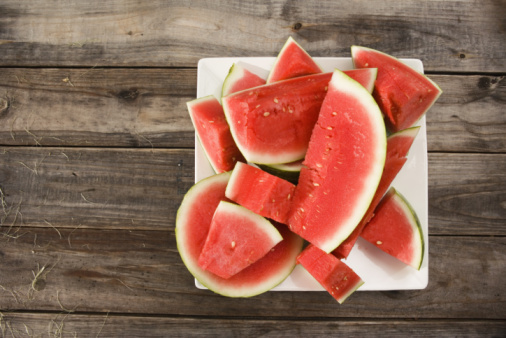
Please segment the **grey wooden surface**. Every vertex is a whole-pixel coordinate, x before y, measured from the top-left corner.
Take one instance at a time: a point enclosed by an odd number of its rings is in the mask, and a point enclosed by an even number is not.
[[[31,1],[2,0],[0,6],[0,331],[3,337],[50,336],[265,336],[502,336],[506,335],[506,77],[506,3],[502,1],[317,1],[215,1]],[[400,57],[421,59],[430,78],[445,91],[426,116],[429,159],[429,286],[421,291],[356,292],[341,306],[324,292],[271,292],[249,299],[229,299],[194,287],[192,278],[178,256],[174,235],[175,212],[194,179],[194,132],[184,103],[196,97],[197,61],[205,57],[246,56],[274,56],[291,35],[313,56],[349,56],[351,44],[369,46]]]

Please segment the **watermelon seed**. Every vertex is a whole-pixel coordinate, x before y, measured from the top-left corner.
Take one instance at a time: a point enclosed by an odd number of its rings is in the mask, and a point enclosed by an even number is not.
[[[318,183],[314,182],[313,185],[316,186],[320,186]]]
[[[259,104],[254,108],[259,108],[260,106],[260,104]]]
[[[377,241],[376,243],[377,245],[381,245],[383,243],[381,241]]]
[[[324,90],[327,91],[328,90],[328,86],[325,86]]]
[[[277,103],[279,102],[277,98],[274,98],[274,102]]]
[[[275,199],[272,199],[272,202],[275,203]]]
[[[209,123],[214,123],[214,121],[210,120]]]
[[[304,226],[301,227],[303,228],[301,229],[306,230],[306,227]]]
[[[232,241],[231,244],[231,248],[234,249],[236,244],[235,241]]]
[[[287,199],[290,199],[291,195],[292,194],[288,194]]]
[[[322,168],[322,165],[318,163],[315,165],[320,168]]]
[[[268,112],[264,112],[263,116],[264,115],[266,117],[270,115],[270,113]]]
[[[305,212],[305,211],[302,207],[300,208],[301,212]]]
[[[286,112],[286,108],[284,106],[283,108],[283,112]]]
[[[364,67],[368,67],[370,65],[367,63],[365,63]]]
[[[332,115],[335,116],[338,114],[336,112],[332,112]]]
[[[346,281],[348,279],[347,276],[344,276],[343,280]]]

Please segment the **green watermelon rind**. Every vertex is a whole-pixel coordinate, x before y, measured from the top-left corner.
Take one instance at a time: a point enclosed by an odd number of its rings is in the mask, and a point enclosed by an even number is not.
[[[358,283],[351,289],[345,294],[343,294],[343,296],[336,300],[341,304],[344,303],[345,300],[350,296],[365,283],[363,280],[359,280],[361,281]]]
[[[394,191],[394,195],[393,197],[395,201],[402,209],[407,218],[410,220],[410,224],[414,234],[418,234],[418,236],[414,235],[413,240],[418,244],[415,250],[419,255],[408,264],[419,271],[422,265],[425,252],[425,246],[422,227],[419,219],[414,209],[405,197],[398,191],[394,188],[392,188]]]
[[[265,281],[255,287],[248,286],[246,289],[238,287],[227,286],[221,289],[214,284],[206,275],[213,275],[201,269],[198,265],[197,260],[193,260],[185,249],[183,243],[186,228],[182,230],[180,224],[187,213],[191,212],[191,205],[190,201],[211,185],[218,182],[226,183],[230,180],[231,171],[211,176],[200,181],[189,189],[184,197],[180,207],[177,212],[175,224],[176,224],[175,231],[177,246],[178,251],[183,262],[189,271],[198,282],[208,289],[218,294],[229,297],[244,298],[252,297],[268,291],[280,284],[291,274],[296,265],[296,257],[301,252],[303,245],[302,239],[298,238],[298,243],[291,248],[291,253],[293,264],[285,264],[281,270],[276,275]]]

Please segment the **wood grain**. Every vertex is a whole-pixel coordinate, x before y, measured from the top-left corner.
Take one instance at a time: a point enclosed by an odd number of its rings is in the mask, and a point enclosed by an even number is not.
[[[173,229],[177,209],[184,195],[194,182],[194,151],[189,149],[120,149],[86,148],[0,147],[0,188],[2,192],[5,212],[1,224],[19,226],[68,228],[133,229],[152,230]],[[505,235],[506,229],[506,154],[448,154],[430,153],[429,158],[429,234],[476,235]]]
[[[491,72],[505,72],[506,68],[504,42],[506,9],[502,1],[483,1],[478,7],[474,1],[387,1],[371,6],[369,1],[338,2],[327,0],[309,6],[303,1],[288,1],[278,0],[245,4],[241,1],[220,1],[211,3],[206,1],[152,1],[148,2],[126,1],[68,1],[64,3],[50,4],[43,0],[31,1],[28,7],[24,1],[8,0],[2,2],[0,13],[0,66],[104,66],[194,67],[199,59],[204,57],[243,56],[275,56],[291,34],[314,56],[350,56],[349,48],[352,44],[365,45],[401,57],[422,58],[428,71]]]
[[[14,68],[3,70],[3,75],[0,79],[0,145],[82,146],[87,147],[175,147],[194,148],[194,130],[185,104],[196,97],[197,74],[195,69],[102,69],[98,68],[78,69],[42,69]],[[503,106],[506,101],[506,79],[502,76],[473,75],[465,76],[431,75],[432,79],[442,87],[443,94],[427,114],[428,150],[448,152],[506,152],[506,117]]]
[[[28,335],[37,336],[51,333],[57,336],[70,336],[77,335],[81,332],[87,332],[89,336],[110,337],[178,337],[201,336],[204,331],[206,337],[311,337],[315,336],[336,337],[378,337],[378,331],[382,336],[395,337],[476,337],[502,337],[506,331],[506,323],[501,321],[481,320],[474,321],[458,320],[420,320],[416,321],[402,320],[381,321],[373,320],[364,321],[350,320],[320,320],[316,321],[300,320],[217,319],[170,317],[117,316],[113,314],[91,315],[68,313],[49,314],[27,313],[4,313],[3,324],[5,335],[21,336]]]
[[[2,193],[3,214],[1,219],[3,227],[39,226],[61,228],[89,227],[105,229],[151,229],[156,230],[173,228],[177,209],[184,195],[194,182],[194,162],[192,150],[170,149],[144,149],[132,150],[128,149],[80,148],[33,148],[14,147],[0,149],[0,186]]]
[[[432,236],[429,240],[429,284],[426,290],[369,292],[356,292],[341,306],[325,292],[270,292],[248,299],[231,299],[195,287],[193,278],[183,264],[177,250],[173,231],[148,231],[89,229],[61,229],[59,234],[52,228],[24,228],[17,239],[3,238],[0,243],[0,254],[2,261],[0,268],[0,301],[4,311],[30,310],[47,311],[69,311],[109,313],[156,314],[190,316],[234,317],[239,314],[244,317],[273,318],[335,318],[472,319],[506,319],[506,286],[503,282],[506,277],[506,237],[486,237]]]

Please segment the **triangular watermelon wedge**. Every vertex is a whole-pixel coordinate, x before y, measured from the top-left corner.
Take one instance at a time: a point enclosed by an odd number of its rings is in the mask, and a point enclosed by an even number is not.
[[[270,83],[296,77],[301,76],[320,73],[323,71],[322,70],[308,53],[291,37],[289,37],[279,53],[271,70],[267,79],[267,83]]]
[[[222,97],[232,93],[262,85],[266,83],[265,79],[247,69],[245,65],[239,62],[232,65],[227,76],[224,81],[222,88]]]
[[[420,269],[423,260],[424,252],[424,242],[420,222],[415,212],[406,199],[392,187],[383,198],[381,202],[376,209],[374,216],[362,232],[361,237],[387,253],[418,270]]]
[[[378,68],[378,73],[373,94],[385,116],[385,122],[388,128],[392,132],[396,132],[413,126],[430,108],[442,93],[442,91],[437,84],[424,75],[411,68],[392,56],[376,50],[364,47],[356,46],[351,46],[351,52],[353,61],[355,68]]]
[[[373,216],[375,209],[395,178],[402,168],[407,160],[407,154],[419,130],[419,127],[412,127],[396,133],[389,136],[387,140],[387,153],[384,167],[381,179],[372,201],[366,213],[359,224],[352,233],[337,249],[332,252],[335,256],[341,259],[347,258],[351,251],[361,232]]]
[[[351,268],[331,254],[326,253],[310,243],[297,258],[297,262],[303,266],[329,293],[333,297],[341,304],[364,283],[363,281]]]
[[[187,107],[198,138],[212,167],[216,173],[221,173],[229,171],[233,169],[237,161],[246,161],[235,143],[226,120],[223,109],[219,101],[212,95],[210,95],[187,102]]]
[[[241,206],[227,202],[221,200],[213,216],[207,238],[199,257],[198,263],[201,268],[209,271],[223,278],[227,279],[259,260],[264,256],[277,244],[283,239],[281,235],[277,230],[268,220]]]

